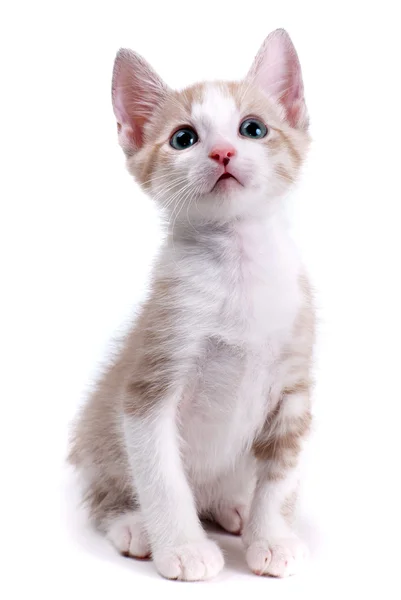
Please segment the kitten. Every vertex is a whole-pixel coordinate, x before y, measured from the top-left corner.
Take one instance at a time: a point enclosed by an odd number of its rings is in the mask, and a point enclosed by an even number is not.
[[[283,212],[284,197],[296,180],[309,144],[308,125],[299,60],[288,34],[278,29],[267,37],[245,80],[239,83],[214,82],[195,85],[180,92],[170,90],[142,58],[129,50],[119,50],[114,67],[112,95],[120,143],[126,155],[128,170],[168,216],[168,233],[153,272],[151,292],[113,365],[108,368],[75,424],[70,459],[82,476],[91,517],[121,554],[141,558],[152,556],[157,572],[170,579],[201,580],[215,576],[223,567],[223,555],[217,544],[207,537],[199,518],[212,519],[229,532],[242,535],[248,566],[257,575],[285,576],[294,574],[305,555],[305,547],[292,530],[291,521],[297,489],[297,465],[302,443],[311,425],[310,398],[314,315],[309,284],[287,228]]]

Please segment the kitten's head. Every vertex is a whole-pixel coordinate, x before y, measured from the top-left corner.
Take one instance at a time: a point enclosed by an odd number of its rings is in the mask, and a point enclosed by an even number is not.
[[[140,56],[129,50],[120,50],[115,61],[112,96],[114,110],[118,123],[119,141],[127,157],[128,169],[148,193],[175,219],[214,221],[224,221],[245,215],[262,216],[274,199],[282,195],[295,180],[308,147],[308,119],[304,99],[300,64],[292,42],[285,30],[277,30],[269,35],[262,46],[246,78],[237,83],[219,82],[198,84],[178,92],[169,89],[153,70]]]

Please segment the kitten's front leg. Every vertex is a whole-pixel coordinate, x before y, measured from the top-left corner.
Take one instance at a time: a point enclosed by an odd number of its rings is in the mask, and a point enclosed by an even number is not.
[[[258,480],[250,512],[250,517],[243,535],[243,540],[247,550],[246,556],[249,567],[255,574],[282,577],[295,574],[308,553],[307,549],[292,530],[290,517],[295,503],[298,480],[298,458],[303,438],[309,430],[311,420],[307,390],[302,391],[300,385],[299,390],[287,391],[283,394],[278,410],[271,422],[267,423],[264,431],[254,445],[254,451],[259,463]]]
[[[145,415],[125,414],[125,434],[132,470],[146,529],[150,540],[152,558],[159,573],[168,579],[193,580],[201,580],[213,577],[221,570],[224,564],[222,552],[214,542],[208,539],[198,518],[192,492],[186,479],[180,457],[175,418],[177,398],[172,397],[163,399],[163,404]]]
[[[143,333],[137,359],[125,387],[124,408],[124,435],[133,481],[133,486],[137,493],[145,528],[150,542],[152,558],[159,573],[168,579],[203,580],[214,576],[221,570],[224,564],[222,552],[214,542],[208,539],[199,520],[192,491],[187,480],[181,459],[177,426],[177,411],[183,391],[202,346],[198,327],[188,326],[183,309],[180,320],[166,311],[166,300],[153,303],[143,318]]]

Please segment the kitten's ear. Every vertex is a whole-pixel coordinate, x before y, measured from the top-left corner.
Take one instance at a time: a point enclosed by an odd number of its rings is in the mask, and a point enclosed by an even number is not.
[[[120,49],[115,59],[112,84],[112,99],[114,112],[117,119],[120,145],[127,154],[131,154],[140,149],[143,143],[143,129],[155,108],[166,95],[168,88],[145,60],[137,54],[128,49]]]
[[[301,69],[297,53],[287,32],[283,29],[277,29],[267,37],[257,55],[248,75],[266,94],[275,98],[283,105],[287,119],[291,126],[306,129],[308,125],[308,117],[304,99],[304,93]]]

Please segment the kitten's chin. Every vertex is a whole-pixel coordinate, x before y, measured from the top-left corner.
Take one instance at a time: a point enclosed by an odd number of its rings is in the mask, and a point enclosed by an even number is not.
[[[249,188],[227,180],[224,186],[220,186],[200,199],[197,203],[190,206],[189,213],[191,221],[195,221],[203,218],[207,221],[226,222],[233,219],[252,217],[263,218],[269,211],[269,203],[263,190]]]

